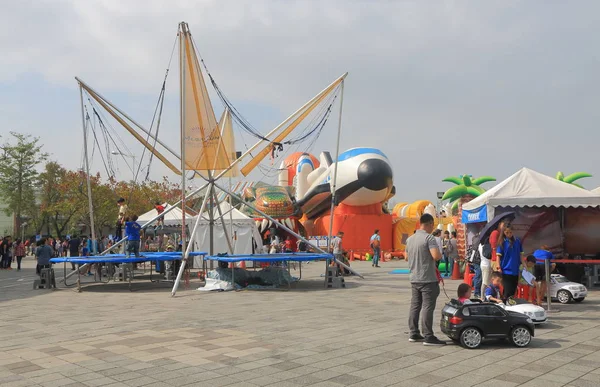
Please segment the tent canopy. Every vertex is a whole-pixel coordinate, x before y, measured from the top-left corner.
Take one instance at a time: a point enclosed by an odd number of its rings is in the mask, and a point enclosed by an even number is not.
[[[219,206],[224,217],[227,223],[228,219],[232,219],[235,221],[250,221],[254,222],[253,219],[243,213],[234,207],[232,207],[227,201],[222,201]],[[213,210],[213,219],[218,220],[219,218],[219,212],[216,205]],[[202,214],[203,219],[209,221],[208,211],[204,211],[206,212]]]
[[[598,187],[592,190],[591,191],[591,192],[596,194],[600,194],[600,187]]]
[[[462,223],[470,223],[483,222],[493,218],[496,207],[600,207],[600,195],[558,180],[527,168],[523,168],[470,202],[463,204]]]
[[[175,208],[164,215],[164,226],[181,226],[182,222],[183,214],[182,210],[179,208]],[[148,222],[154,218],[158,215],[156,209],[153,209],[141,215],[140,215],[137,222],[143,225]],[[194,218],[191,214],[186,214],[186,225],[192,222]],[[165,202],[163,205],[165,209],[173,207]]]
[[[212,209],[214,216],[213,232],[214,236],[213,241],[213,254],[224,253],[228,253],[228,246],[223,227],[225,223],[229,236],[232,240],[233,254],[252,254],[254,251],[254,244],[261,248],[262,244],[261,235],[254,219],[244,214],[225,201],[220,203],[220,208],[223,215],[223,222],[219,218],[219,214],[216,207]],[[195,233],[194,240],[196,249],[202,251],[210,251],[210,227],[207,210],[201,216],[196,234]],[[201,260],[194,260],[194,266],[200,264]]]

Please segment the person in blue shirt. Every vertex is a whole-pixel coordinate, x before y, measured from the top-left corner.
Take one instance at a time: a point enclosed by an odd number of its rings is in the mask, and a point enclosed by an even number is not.
[[[503,275],[499,272],[493,272],[491,275],[491,284],[486,287],[485,292],[485,301],[499,303],[503,303],[503,300],[501,299],[499,287],[502,281]]]
[[[519,276],[519,267],[523,264],[524,266],[524,257],[522,245],[520,239],[513,235],[513,231],[511,227],[506,227],[503,234],[498,242],[497,255],[500,260],[500,269],[502,274],[503,297],[505,300],[510,297],[514,296],[517,289]]]
[[[140,236],[141,226],[136,222],[139,216],[135,215],[132,215],[131,220],[127,217],[125,224],[125,234],[128,240],[127,245],[127,249],[126,256],[128,259],[133,252],[135,257],[139,257],[140,241]]]
[[[372,266],[376,267],[380,267],[378,265],[381,252],[380,245],[381,239],[379,234],[379,230],[376,229],[370,239],[370,245],[373,250],[373,259]]]
[[[549,251],[547,246],[544,245],[539,249],[532,254],[536,258],[536,263],[534,268],[534,272],[536,284],[537,299],[538,305],[541,304],[543,297],[546,293],[546,282],[545,265],[545,261],[554,259],[553,254]],[[550,264],[550,272],[553,272],[556,266],[555,262]]]

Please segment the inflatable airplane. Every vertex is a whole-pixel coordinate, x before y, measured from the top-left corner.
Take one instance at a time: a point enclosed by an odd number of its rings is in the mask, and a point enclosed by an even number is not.
[[[394,195],[393,174],[388,158],[380,150],[373,148],[353,148],[340,154],[336,164],[338,164],[336,185],[336,204],[342,203],[351,206],[365,206],[384,202]],[[297,203],[308,218],[315,218],[330,209],[332,197],[331,188],[336,163],[333,162],[329,152],[323,152],[320,157],[320,165],[316,168],[313,160],[306,153],[299,157],[296,166],[295,180],[297,189],[296,194]],[[311,167],[315,168],[309,173]]]

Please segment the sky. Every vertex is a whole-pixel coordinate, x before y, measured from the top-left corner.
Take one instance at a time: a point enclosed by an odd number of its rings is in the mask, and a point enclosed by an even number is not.
[[[150,125],[180,21],[188,22],[200,53],[217,82],[240,112],[264,134],[343,73],[347,71],[343,104],[341,150],[363,146],[378,147],[389,157],[394,174],[396,201],[435,200],[436,193],[452,186],[441,179],[462,174],[494,176],[500,181],[525,166],[549,175],[582,171],[595,175],[580,182],[590,190],[600,185],[599,152],[600,90],[599,63],[600,3],[593,1],[369,1],[347,0],[293,1],[173,0],[169,1],[55,0],[0,0],[0,135],[15,131],[39,137],[52,159],[71,169],[81,168],[83,136],[77,75],[143,125]],[[175,53],[169,77],[159,138],[178,149],[177,57]],[[336,110],[311,152],[317,156],[323,151],[335,152],[338,118]],[[131,153],[139,156],[143,149],[128,133],[113,124]],[[164,175],[177,182],[177,178],[155,160],[150,177],[159,179]],[[117,178],[128,179],[132,176],[125,163],[131,158],[117,158]],[[254,142],[251,137],[237,135],[238,151]],[[91,167],[93,171],[104,171],[96,150]],[[212,99],[218,116],[224,108],[213,92]],[[256,172],[250,178],[272,180]]]

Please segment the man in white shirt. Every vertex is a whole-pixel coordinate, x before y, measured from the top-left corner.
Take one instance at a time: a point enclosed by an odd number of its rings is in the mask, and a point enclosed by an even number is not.
[[[443,242],[441,236],[441,230],[439,229],[435,229],[432,234],[434,237],[439,247],[440,253],[443,254]]]
[[[331,241],[331,248],[335,259],[339,261],[342,261],[343,250],[342,245],[342,239],[344,235],[342,231],[338,232],[337,236],[333,237]]]

